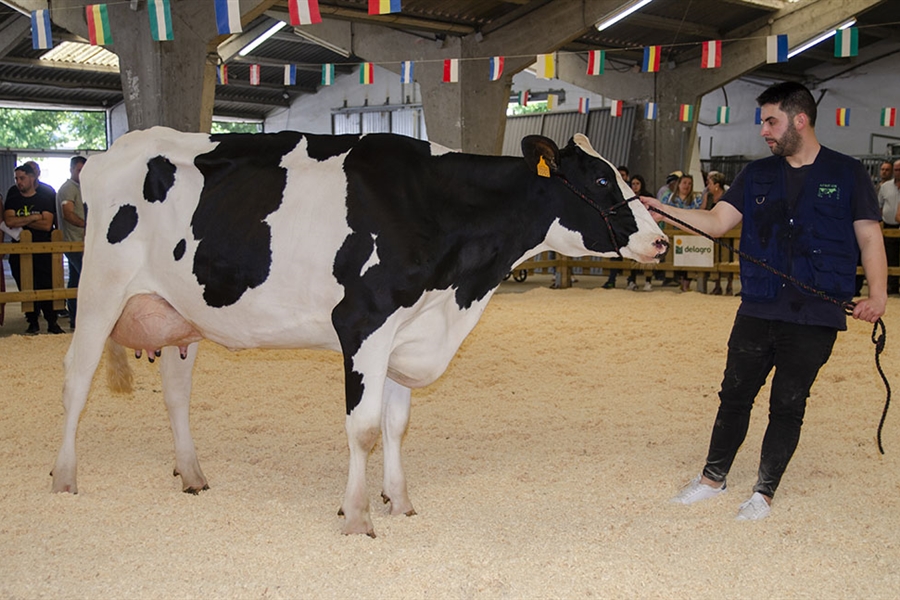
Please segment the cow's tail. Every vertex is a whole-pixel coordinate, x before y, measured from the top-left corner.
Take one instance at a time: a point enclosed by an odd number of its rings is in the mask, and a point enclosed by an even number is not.
[[[106,343],[107,357],[107,382],[111,391],[121,393],[131,393],[133,386],[133,374],[127,359],[126,349],[121,345],[109,338]]]

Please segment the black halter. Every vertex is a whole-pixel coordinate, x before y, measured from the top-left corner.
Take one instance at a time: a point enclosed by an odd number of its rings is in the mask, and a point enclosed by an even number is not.
[[[614,204],[606,209],[601,208],[597,203],[583,192],[577,188],[562,175],[557,173],[555,175],[566,187],[598,212],[603,220],[605,224],[615,251],[619,258],[624,258],[619,250],[613,229],[608,218],[616,214],[616,210],[625,206],[630,202],[635,200],[639,200],[639,196],[635,195]]]

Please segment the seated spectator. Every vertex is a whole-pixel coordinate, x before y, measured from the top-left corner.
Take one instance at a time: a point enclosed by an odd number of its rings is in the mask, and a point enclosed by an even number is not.
[[[702,209],[706,205],[700,193],[694,192],[694,187],[693,176],[689,174],[684,174],[678,180],[674,192],[661,202],[664,204],[678,208],[691,209]],[[687,276],[687,271],[678,271],[675,276],[680,282],[680,287],[683,292],[689,291],[691,281]]]

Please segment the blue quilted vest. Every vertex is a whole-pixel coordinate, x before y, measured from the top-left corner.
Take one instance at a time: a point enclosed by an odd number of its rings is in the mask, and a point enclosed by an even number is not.
[[[808,171],[801,193],[792,211],[785,197],[784,169],[789,168],[782,157],[774,156],[753,162],[745,169],[741,250],[782,272],[791,275],[800,281],[843,301],[851,301],[855,288],[855,275],[859,252],[853,225],[851,199],[854,194],[853,159],[821,146],[818,156]],[[748,261],[742,259],[740,272],[743,300],[765,302],[774,300],[785,280]]]

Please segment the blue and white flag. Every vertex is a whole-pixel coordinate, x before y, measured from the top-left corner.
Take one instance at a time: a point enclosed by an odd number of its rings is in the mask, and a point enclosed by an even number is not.
[[[31,13],[31,21],[33,49],[37,50],[42,49],[49,49],[53,47],[50,15],[47,9],[36,10]]]
[[[759,126],[762,122],[761,111],[761,107],[756,107],[755,112],[754,123]]]
[[[401,84],[409,84],[413,83],[414,73],[414,65],[413,61],[403,61],[401,64],[401,72],[400,76],[401,80]]]
[[[644,113],[644,118],[647,120],[656,120],[658,115],[658,110],[657,103],[652,102],[648,102],[645,106]]]
[[[767,58],[766,62],[769,64],[779,63],[788,61],[788,35],[786,34],[767,36]]]
[[[296,65],[284,65],[284,86],[291,86],[296,85],[296,81],[297,69]]]
[[[220,35],[236,33],[242,32],[241,18],[239,0],[215,0],[215,6],[217,29]]]

